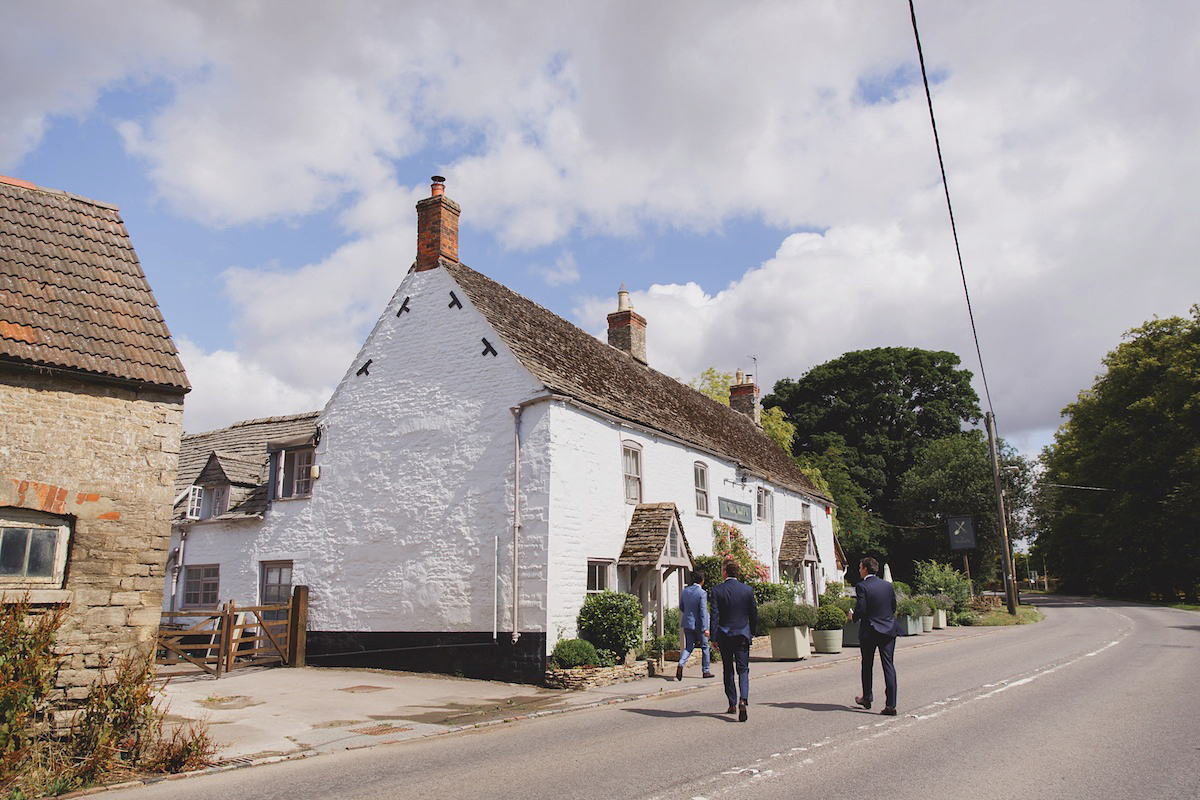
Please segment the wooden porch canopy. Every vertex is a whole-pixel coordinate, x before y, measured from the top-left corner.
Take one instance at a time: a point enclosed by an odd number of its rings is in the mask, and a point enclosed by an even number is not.
[[[821,560],[818,552],[811,522],[806,520],[791,520],[785,522],[779,553],[779,568],[781,574],[786,574],[797,580],[802,578],[806,585],[805,600],[815,605],[819,600],[816,590],[816,569]]]
[[[650,610],[652,586],[654,609],[657,613],[657,635],[662,635],[664,630],[663,585],[672,573],[676,573],[680,593],[682,592],[685,570],[694,568],[692,555],[675,503],[645,503],[635,506],[618,565],[628,566],[631,571],[631,588],[642,604],[644,620]]]

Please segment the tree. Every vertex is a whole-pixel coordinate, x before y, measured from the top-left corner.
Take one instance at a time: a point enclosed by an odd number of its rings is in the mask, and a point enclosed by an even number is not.
[[[1065,590],[1135,597],[1197,595],[1200,572],[1200,352],[1200,306],[1191,307],[1191,318],[1153,319],[1128,332],[1120,345],[1103,359],[1106,371],[1063,412],[1067,418],[1042,456],[1045,467],[1038,496],[1038,548]]]
[[[985,580],[997,577],[1002,541],[998,520],[994,481],[988,444],[982,430],[969,430],[927,443],[917,451],[913,465],[901,478],[896,508],[900,524],[892,538],[892,557],[905,564],[921,561],[950,562],[951,558],[946,530],[946,517],[962,515],[974,517],[977,548],[970,553],[972,577]],[[1019,467],[1015,474],[1003,473],[1006,511],[1009,517],[1010,536],[1021,532],[1012,521],[1023,518],[1028,501],[1032,471],[1028,462],[1003,442],[999,444],[1001,465]]]
[[[982,418],[978,397],[970,385],[971,372],[958,368],[959,358],[951,352],[894,347],[850,352],[814,368],[798,380],[784,379],[776,383],[773,393],[764,398],[764,406],[781,408],[796,429],[792,452],[801,459],[835,450],[844,462],[851,480],[866,492],[863,508],[889,518],[898,493],[901,476],[910,468],[920,445],[958,432],[964,423],[976,423]]]
[[[688,382],[689,386],[710,398],[726,406],[730,404],[730,388],[733,384],[734,378],[733,373],[721,372],[712,366],[702,372],[700,377]],[[786,419],[782,410],[777,408],[764,408],[761,417],[761,426],[764,433],[789,454],[792,452],[792,443],[796,427]]]

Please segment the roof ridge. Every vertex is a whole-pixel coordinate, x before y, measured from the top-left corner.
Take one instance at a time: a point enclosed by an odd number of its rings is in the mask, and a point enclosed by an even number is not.
[[[119,212],[119,206],[74,194],[63,190],[43,187],[24,180],[0,174],[0,184],[1,184],[67,198],[89,204],[97,207]]]
[[[314,411],[304,412],[287,415],[283,415],[239,421],[223,427],[192,433],[184,433],[183,438],[188,439],[220,433],[254,425],[302,420],[308,418],[315,418],[321,413],[318,409]]]

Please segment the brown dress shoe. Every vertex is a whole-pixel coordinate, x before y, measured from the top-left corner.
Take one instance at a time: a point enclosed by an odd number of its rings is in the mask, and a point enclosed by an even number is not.
[[[715,674],[711,672],[706,672],[702,674],[702,678],[715,678]]]
[[[675,678],[677,681],[681,681],[683,677],[683,666],[677,666]]]
[[[743,722],[747,721],[748,715],[747,701],[741,701],[738,706],[738,721]]]
[[[882,715],[893,716],[897,716],[897,709],[889,707],[885,707],[881,712]]]
[[[729,714],[735,713],[738,710],[736,706],[729,706],[724,713]]]
[[[869,710],[872,705],[870,701],[865,701],[863,697],[859,696],[854,699],[855,704]]]

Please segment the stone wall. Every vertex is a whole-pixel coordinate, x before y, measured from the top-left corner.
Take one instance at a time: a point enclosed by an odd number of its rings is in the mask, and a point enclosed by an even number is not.
[[[579,690],[600,686],[606,686],[635,680],[646,677],[650,674],[649,669],[650,661],[635,661],[628,664],[622,664],[611,667],[583,667],[568,669],[548,669],[545,674],[545,685],[549,688],[555,688]]]
[[[155,638],[160,614],[175,473],[179,452],[183,408],[182,395],[81,381],[57,372],[0,368],[0,507],[45,512],[70,521],[71,533],[63,587],[33,590],[28,593],[35,606],[63,602],[69,607],[58,641],[64,658],[58,685],[70,702],[81,699],[104,665],[134,649],[149,650]],[[9,602],[25,594],[24,589],[0,583],[0,595]]]

